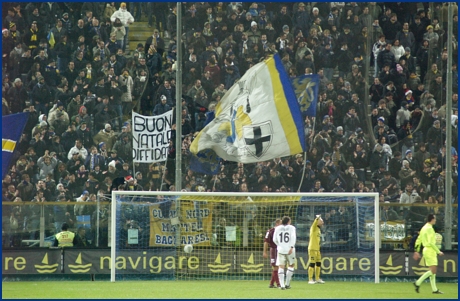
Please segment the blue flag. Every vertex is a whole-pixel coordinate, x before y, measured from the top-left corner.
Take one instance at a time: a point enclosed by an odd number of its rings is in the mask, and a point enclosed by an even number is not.
[[[197,155],[190,153],[190,168],[192,171],[206,174],[213,175],[218,174],[220,167],[220,159],[213,150],[209,149],[200,151]]]
[[[316,117],[316,111],[318,95],[319,87],[319,75],[315,74],[310,75],[303,75],[293,78],[291,81],[294,88],[297,99],[299,103],[300,109],[304,116]]]
[[[3,116],[2,119],[2,178],[4,178],[8,172],[8,169],[10,165],[16,145],[20,138],[22,134],[29,117],[29,113],[28,112],[24,113],[21,113]]]

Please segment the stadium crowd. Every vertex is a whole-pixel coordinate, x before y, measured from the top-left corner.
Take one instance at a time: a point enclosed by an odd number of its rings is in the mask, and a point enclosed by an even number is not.
[[[2,202],[95,202],[97,195],[108,196],[112,189],[140,191],[174,190],[175,153],[181,151],[183,164],[182,188],[188,191],[257,192],[379,192],[382,202],[410,204],[423,203],[428,205],[399,212],[388,207],[381,218],[392,220],[403,218],[423,220],[429,210],[440,211],[434,204],[444,204],[446,156],[453,156],[452,183],[457,183],[458,72],[457,67],[457,6],[454,2],[453,65],[447,66],[447,4],[434,3],[430,12],[429,3],[403,2],[382,3],[370,2],[265,3],[253,2],[183,2],[183,36],[176,37],[176,3],[19,2],[3,3],[2,34],[2,116],[27,111],[30,116],[22,136],[16,147],[9,171],[2,181]],[[189,146],[227,90],[254,64],[275,53],[280,55],[284,68],[290,77],[312,73],[320,74],[320,85],[316,118],[305,117],[305,132],[308,148],[305,160],[303,154],[252,164],[224,162],[216,175],[200,174],[189,169]],[[173,130],[167,163],[132,164],[131,110],[146,115],[158,115],[175,108],[176,60],[177,47],[183,47],[182,145],[176,145]],[[31,238],[36,238],[40,211],[3,205],[3,227],[31,231]],[[93,214],[83,205],[76,205],[61,212],[50,211],[46,224],[56,223],[55,232],[65,220],[72,227],[76,215]],[[129,49],[128,38],[130,25],[140,21],[144,14],[153,35],[134,49]],[[452,121],[452,150],[445,147],[447,118]],[[446,112],[446,92],[452,90],[452,112]],[[446,74],[450,67],[453,75],[453,86],[446,87]],[[458,189],[454,186],[452,192],[456,202]],[[371,65],[366,79],[366,63]]]

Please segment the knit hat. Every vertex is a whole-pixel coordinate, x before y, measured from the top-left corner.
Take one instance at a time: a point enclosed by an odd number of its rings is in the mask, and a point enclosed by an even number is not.
[[[325,115],[323,118],[324,121],[326,118],[330,118],[329,115]]]
[[[106,125],[105,123],[105,129],[111,128],[111,125],[107,123]]]
[[[409,153],[411,153],[413,152],[409,149],[408,150],[407,149],[405,153],[406,157]]]
[[[338,131],[343,130],[343,127],[342,126],[338,126],[336,130]]]
[[[253,26],[257,26],[257,22],[253,21],[251,23],[251,28]]]
[[[385,122],[385,118],[384,117],[380,117],[376,120],[378,121]]]
[[[100,142],[98,146],[100,148],[102,148],[105,144],[105,142]]]
[[[408,90],[407,92],[405,92],[406,97],[409,93],[412,94],[413,93],[412,90]]]
[[[289,26],[288,25],[284,25],[282,29],[284,30],[282,31],[287,30],[289,29]]]

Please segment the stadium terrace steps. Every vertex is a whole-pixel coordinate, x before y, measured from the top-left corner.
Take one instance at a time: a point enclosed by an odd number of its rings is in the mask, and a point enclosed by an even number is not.
[[[140,21],[142,22],[136,22],[130,25],[130,27],[128,35],[128,43],[129,51],[134,51],[139,43],[142,43],[144,46],[146,41],[152,34],[155,28],[155,26],[151,27],[148,27],[148,22],[144,22]],[[164,38],[166,47],[169,43],[169,38]],[[161,36],[164,36],[163,32],[159,32]]]
[[[153,29],[152,27],[148,27],[148,22],[136,22],[132,24],[131,23],[128,35],[128,43],[129,51],[132,51],[136,49],[138,43],[146,44],[145,43],[145,42],[149,36],[153,33]]]

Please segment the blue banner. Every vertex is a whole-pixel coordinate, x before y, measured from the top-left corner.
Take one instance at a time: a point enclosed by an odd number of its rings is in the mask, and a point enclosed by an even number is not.
[[[29,117],[29,113],[28,112],[24,113],[21,113],[3,116],[2,119],[2,177],[3,179],[8,172],[8,169],[10,165],[16,145],[19,141]]]
[[[190,152],[190,168],[192,171],[211,175],[215,175],[219,172],[220,164],[220,159],[213,150],[209,149],[201,151],[196,155]]]
[[[315,74],[309,75],[303,75],[293,78],[291,81],[293,87],[300,107],[300,109],[303,115],[307,116],[316,117],[316,111],[318,95],[319,87],[319,75]]]

